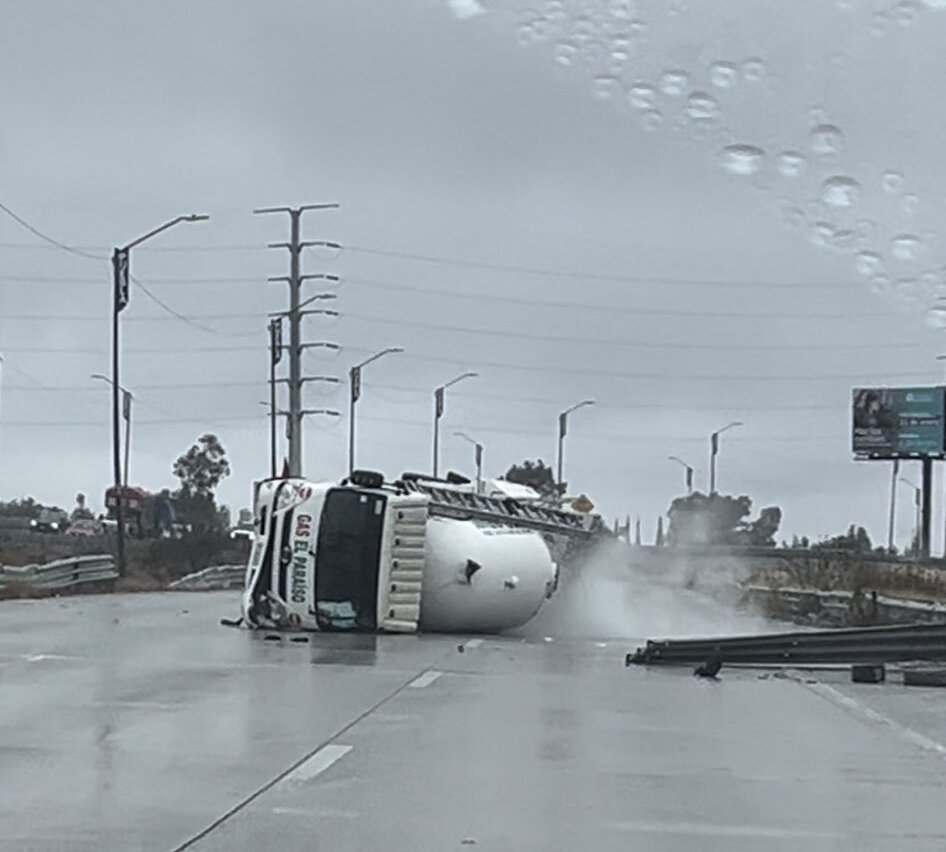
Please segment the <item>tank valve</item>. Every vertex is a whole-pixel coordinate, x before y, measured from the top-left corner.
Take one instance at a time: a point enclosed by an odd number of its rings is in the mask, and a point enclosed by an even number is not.
[[[473,576],[483,567],[478,563],[472,559],[468,559],[463,570],[463,576],[466,584],[471,585]]]

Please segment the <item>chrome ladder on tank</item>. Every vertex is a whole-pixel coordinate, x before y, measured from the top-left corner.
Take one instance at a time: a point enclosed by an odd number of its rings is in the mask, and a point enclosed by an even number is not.
[[[426,481],[408,480],[400,483],[407,491],[427,495],[429,515],[465,520],[469,519],[485,521],[507,526],[536,530],[541,532],[578,538],[591,538],[595,532],[599,519],[595,516],[582,515],[531,503],[523,502],[510,497],[489,497],[443,487]]]

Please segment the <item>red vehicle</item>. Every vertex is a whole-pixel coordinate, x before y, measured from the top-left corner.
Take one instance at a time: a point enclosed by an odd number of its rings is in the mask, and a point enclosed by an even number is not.
[[[131,486],[123,486],[121,492],[122,512],[125,528],[129,534],[139,536],[152,535],[154,531],[151,518],[153,514],[152,507],[153,496],[144,489]],[[116,520],[117,489],[113,486],[106,490],[105,497],[106,517],[110,520]]]
[[[130,535],[140,537],[179,536],[189,528],[179,500],[174,497],[166,490],[154,495],[142,488],[131,486],[126,486],[121,489],[122,505],[122,512],[125,528]],[[106,527],[110,521],[113,525],[116,520],[116,497],[118,493],[113,485],[105,491]]]

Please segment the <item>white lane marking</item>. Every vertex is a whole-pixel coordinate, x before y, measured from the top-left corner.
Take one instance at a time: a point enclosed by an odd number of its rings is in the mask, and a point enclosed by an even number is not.
[[[483,644],[483,639],[479,638],[473,638],[464,643],[464,647],[469,648],[474,648],[478,647]]]
[[[851,835],[836,832],[749,825],[715,825],[704,823],[623,821],[610,824],[615,828],[630,832],[653,834],[663,834],[714,837],[733,837],[779,839],[848,839]]]
[[[415,688],[425,688],[438,679],[443,673],[440,671],[431,670],[422,674],[409,684],[410,687]]]
[[[310,818],[341,818],[356,819],[363,818],[363,813],[354,811],[335,810],[320,808],[315,808],[276,807],[271,809],[271,813],[278,815],[300,816]]]
[[[942,757],[946,757],[946,746],[898,722],[875,711],[854,699],[847,696],[828,684],[820,683],[806,685],[809,689],[830,701],[867,721],[887,727],[900,737],[927,751],[932,752]]]
[[[347,745],[330,744],[323,747],[291,772],[280,781],[277,787],[294,786],[305,783],[313,779],[326,770],[352,750],[353,746]]]

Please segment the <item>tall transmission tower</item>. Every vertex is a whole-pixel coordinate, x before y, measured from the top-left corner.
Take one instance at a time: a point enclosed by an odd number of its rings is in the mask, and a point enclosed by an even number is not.
[[[288,384],[287,436],[288,442],[288,470],[290,477],[302,476],[302,421],[306,414],[338,414],[324,409],[312,410],[303,409],[302,397],[303,387],[307,381],[332,380],[328,377],[303,377],[301,361],[304,349],[319,346],[338,349],[337,344],[317,343],[303,343],[301,337],[301,323],[303,316],[312,313],[337,315],[337,311],[322,309],[302,310],[307,305],[318,298],[334,298],[333,294],[319,294],[303,302],[301,296],[303,282],[310,280],[339,281],[338,276],[323,273],[301,274],[301,252],[308,247],[342,248],[338,243],[323,240],[305,241],[301,240],[301,220],[305,211],[335,209],[341,205],[335,203],[304,205],[296,207],[274,207],[254,209],[253,214],[288,214],[290,218],[290,237],[288,242],[267,244],[269,248],[288,249],[290,257],[289,276],[270,277],[269,281],[286,281],[289,286],[289,310],[273,316],[285,317],[289,324],[289,343],[285,347],[288,351],[289,377],[281,381],[271,374],[272,383],[283,381]],[[276,356],[271,352],[271,362]],[[270,414],[275,418],[275,410]]]

